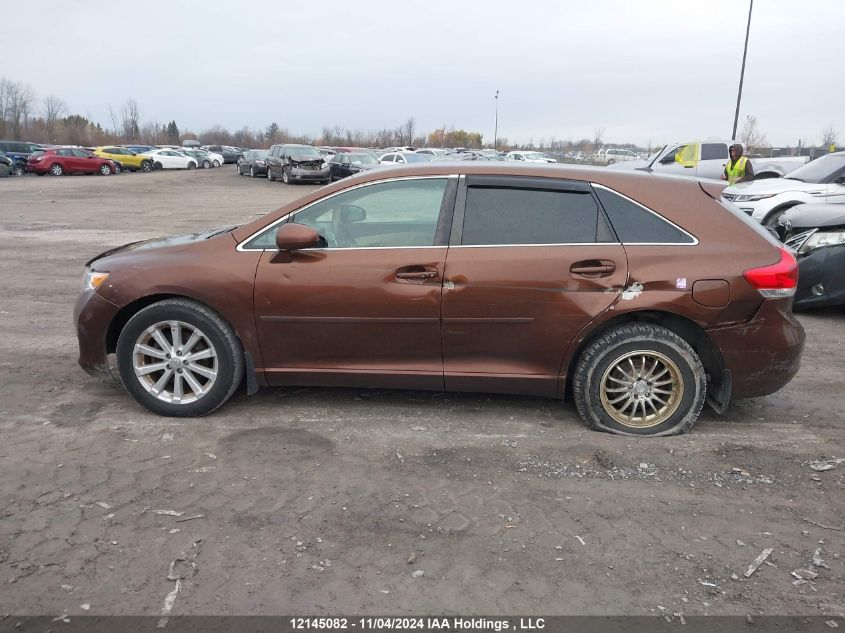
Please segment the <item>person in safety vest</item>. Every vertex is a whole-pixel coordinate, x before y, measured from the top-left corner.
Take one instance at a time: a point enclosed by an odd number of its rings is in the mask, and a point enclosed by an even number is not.
[[[730,185],[736,184],[738,182],[745,182],[754,180],[754,172],[751,162],[747,157],[743,156],[743,148],[741,144],[735,144],[730,146],[729,151],[730,160],[725,166],[721,179],[729,181]]]

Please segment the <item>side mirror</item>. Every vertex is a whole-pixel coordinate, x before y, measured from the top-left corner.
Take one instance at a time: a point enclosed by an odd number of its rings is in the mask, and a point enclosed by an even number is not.
[[[356,222],[360,222],[366,219],[366,213],[365,209],[356,205],[348,205],[342,205],[340,210],[341,214],[340,221],[353,223]]]
[[[277,230],[276,235],[276,246],[281,251],[293,251],[317,246],[320,238],[316,230],[311,227],[305,225],[293,223],[282,224]]]

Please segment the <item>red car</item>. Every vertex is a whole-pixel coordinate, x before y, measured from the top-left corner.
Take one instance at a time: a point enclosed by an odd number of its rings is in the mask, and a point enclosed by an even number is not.
[[[47,173],[56,176],[67,174],[83,173],[87,174],[98,173],[106,176],[116,172],[115,164],[110,160],[101,158],[86,150],[80,148],[62,147],[57,147],[34,151],[29,157],[27,163],[27,170],[41,176]]]

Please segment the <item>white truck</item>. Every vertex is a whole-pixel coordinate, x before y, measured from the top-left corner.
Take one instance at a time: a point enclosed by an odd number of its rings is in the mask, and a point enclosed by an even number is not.
[[[727,149],[734,141],[712,140],[703,142],[697,141],[682,143],[670,143],[646,159],[616,163],[608,168],[626,170],[639,170],[648,172],[672,174],[700,178],[719,179],[729,158]],[[779,178],[809,161],[809,156],[761,158],[750,157],[756,179]]]

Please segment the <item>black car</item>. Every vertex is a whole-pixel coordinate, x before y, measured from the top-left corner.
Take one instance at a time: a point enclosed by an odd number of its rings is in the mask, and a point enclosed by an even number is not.
[[[243,156],[243,151],[238,148],[228,146],[214,145],[206,145],[201,148],[202,149],[222,155],[225,164],[232,164],[237,163],[238,159]]]
[[[784,244],[795,252],[799,263],[799,279],[793,307],[797,310],[819,307],[845,304],[845,204],[810,204],[799,205],[788,210],[780,218],[777,231]]]
[[[338,153],[333,156],[329,162],[330,177],[331,181],[339,180],[357,173],[367,170],[379,167],[380,165],[376,156],[372,153]]]
[[[29,157],[34,151],[42,149],[41,145],[34,143],[9,140],[0,140],[0,151],[13,161],[9,171],[14,175],[21,175],[25,174],[27,161]]]
[[[245,152],[243,156],[238,158],[236,166],[238,175],[248,175],[254,178],[260,176],[266,176],[267,172],[267,164],[266,159],[270,150],[258,149],[260,150],[249,150]]]
[[[11,169],[14,161],[2,152],[0,152],[0,177],[6,177],[10,175]]]

